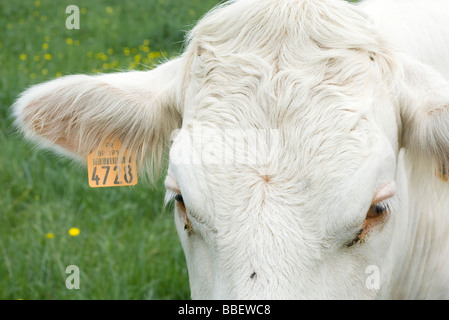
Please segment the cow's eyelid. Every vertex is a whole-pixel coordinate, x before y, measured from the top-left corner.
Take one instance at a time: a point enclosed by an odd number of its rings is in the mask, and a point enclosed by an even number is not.
[[[377,190],[375,196],[374,196],[372,201],[372,205],[376,205],[381,203],[393,197],[394,197],[395,193],[396,185],[394,181],[391,182],[383,186]]]
[[[176,179],[173,178],[172,175],[168,174],[167,176],[164,184],[165,184],[166,189],[175,194],[179,194],[181,193],[179,185]]]

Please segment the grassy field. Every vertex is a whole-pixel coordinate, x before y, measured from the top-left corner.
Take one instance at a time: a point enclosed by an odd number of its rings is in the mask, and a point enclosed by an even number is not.
[[[10,106],[19,93],[31,85],[68,74],[110,72],[128,69],[149,69],[162,58],[176,56],[180,52],[184,35],[204,13],[217,4],[218,0],[94,0],[1,0],[0,5],[0,142],[0,180],[2,188],[0,192],[0,299],[186,299],[190,297],[186,264],[174,225],[171,210],[162,206],[164,191],[160,180],[156,189],[142,182],[137,187],[89,189],[86,169],[73,166],[71,162],[41,151],[37,151],[15,134],[8,116]],[[75,4],[80,8],[80,30],[69,30],[64,26],[68,16],[65,12],[66,6]],[[77,265],[80,271],[80,290],[68,290],[65,285],[66,277],[65,268],[70,265]],[[69,235],[70,228],[79,229],[79,235]]]

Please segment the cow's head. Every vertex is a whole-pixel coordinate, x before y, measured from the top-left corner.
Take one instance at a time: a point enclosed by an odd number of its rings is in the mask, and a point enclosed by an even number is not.
[[[448,168],[449,84],[436,72],[391,50],[355,7],[341,1],[241,0],[218,8],[203,19],[190,34],[185,54],[151,71],[88,76],[68,76],[30,88],[15,102],[14,115],[27,137],[41,144],[82,160],[107,137],[116,136],[138,157],[141,168],[159,169],[164,147],[171,145],[169,167],[166,180],[167,198],[176,201],[175,220],[188,265],[193,298],[366,298],[389,294],[396,267],[407,253],[406,232],[410,211],[407,172],[422,163],[433,163],[429,178],[439,169]]]

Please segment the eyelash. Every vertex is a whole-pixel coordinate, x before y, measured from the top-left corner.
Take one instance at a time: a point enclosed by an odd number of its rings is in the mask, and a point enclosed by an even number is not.
[[[172,192],[169,199],[167,200],[175,200],[181,215],[182,215],[185,221],[184,222],[184,229],[187,233],[189,236],[193,233],[192,228],[189,217],[187,214],[184,202],[182,195],[178,193]]]
[[[195,234],[192,223],[198,226],[198,227],[209,231],[216,232],[216,230],[209,225],[207,221],[199,217],[194,215],[194,212],[187,213],[187,210],[183,198],[181,194],[176,193],[170,198],[175,200],[180,214],[184,220],[184,229],[187,233],[188,236]]]
[[[179,194],[169,189],[166,189],[165,200],[164,198],[165,205],[166,205],[172,201],[172,200]]]

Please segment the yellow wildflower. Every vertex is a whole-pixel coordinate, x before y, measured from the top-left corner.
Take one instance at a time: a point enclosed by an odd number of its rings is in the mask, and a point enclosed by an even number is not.
[[[109,6],[107,8],[106,6],[106,11],[108,14],[112,14],[113,10],[113,8]]]
[[[69,232],[69,235],[74,236],[78,236],[80,233],[80,229],[76,228],[70,228],[68,232]]]
[[[152,52],[148,54],[148,58],[151,59],[159,58],[161,57],[161,53],[156,51],[155,51],[153,52]]]
[[[47,48],[48,50],[48,44],[47,43],[43,43],[42,45],[42,49],[46,50]]]
[[[150,48],[149,47],[145,45],[141,45],[140,47],[139,45],[139,49],[144,52],[149,52],[150,50]]]
[[[20,58],[19,56],[20,60],[25,61],[27,60],[27,55],[25,54],[20,54]]]
[[[52,59],[52,55],[48,53],[44,55],[45,60],[49,60],[48,61]]]
[[[108,60],[108,56],[102,52],[99,52],[95,54],[95,59],[99,60],[106,61]]]
[[[69,38],[68,38],[65,40],[68,45],[72,45],[73,43],[73,39]]]
[[[47,233],[46,236],[48,239],[53,239],[55,235],[52,233]]]

